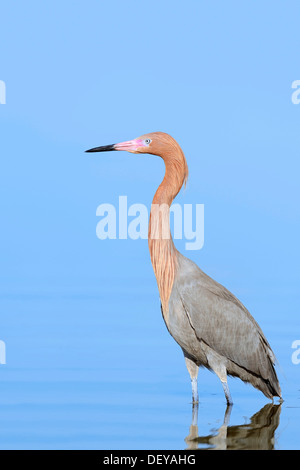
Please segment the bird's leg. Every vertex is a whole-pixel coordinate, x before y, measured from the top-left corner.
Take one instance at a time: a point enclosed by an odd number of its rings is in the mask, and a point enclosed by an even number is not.
[[[192,426],[198,426],[198,402],[193,402],[192,407]]]
[[[221,381],[225,395],[228,407],[229,406],[233,404],[233,403],[229,388],[227,383],[227,379],[226,381],[222,381],[221,379]]]
[[[185,357],[186,366],[190,375],[192,387],[192,400],[193,404],[198,403],[198,387],[197,383],[198,371],[198,366],[190,359],[186,356]]]
[[[209,350],[207,356],[208,361],[209,365],[221,381],[225,395],[227,403],[227,405],[232,405],[233,403],[227,382],[227,372],[225,364],[221,357],[215,352],[211,350]]]
[[[197,377],[193,377],[192,379],[191,377],[192,392],[192,396],[193,404],[198,404],[199,399],[198,396],[198,388]]]

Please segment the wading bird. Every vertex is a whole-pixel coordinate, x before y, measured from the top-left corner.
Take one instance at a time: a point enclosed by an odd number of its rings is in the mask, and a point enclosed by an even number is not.
[[[198,403],[198,394],[197,379],[199,366],[203,366],[213,371],[221,380],[228,405],[233,403],[227,382],[227,375],[238,377],[263,392],[265,396],[272,399],[275,395],[281,398],[281,391],[274,366],[275,358],[270,346],[260,327],[244,306],[231,292],[204,273],[194,262],[184,256],[175,248],[170,231],[169,211],[170,205],[188,178],[188,167],[183,151],[177,142],[168,134],[161,132],[153,132],[127,142],[93,148],[86,152],[123,151],[139,154],[153,154],[161,157],[165,164],[165,177],[155,193],[150,213],[148,241],[151,260],[156,278],[160,295],[162,315],[169,332],[182,349],[191,379],[193,403]]]

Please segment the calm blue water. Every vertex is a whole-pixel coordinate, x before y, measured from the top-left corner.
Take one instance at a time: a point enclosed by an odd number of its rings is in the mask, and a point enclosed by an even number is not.
[[[104,280],[98,294],[85,293],[11,294],[2,297],[2,338],[6,343],[7,364],[0,366],[0,449],[141,449],[232,448],[251,448],[299,449],[300,399],[299,366],[291,362],[291,342],[300,335],[300,323],[294,325],[293,330],[285,321],[280,326],[266,321],[263,326],[281,364],[279,374],[285,400],[280,407],[265,407],[269,402],[261,393],[235,379],[229,381],[235,404],[223,427],[226,408],[222,388],[217,378],[208,371],[201,370],[199,374],[200,403],[198,413],[198,428],[191,428],[192,414],[190,382],[180,349],[168,334],[160,314],[158,297],[152,291],[152,281],[147,285],[142,283],[139,291],[134,287],[138,279],[126,279],[113,288]],[[185,440],[190,433],[193,439],[189,441]],[[118,293],[112,294],[117,287]]]

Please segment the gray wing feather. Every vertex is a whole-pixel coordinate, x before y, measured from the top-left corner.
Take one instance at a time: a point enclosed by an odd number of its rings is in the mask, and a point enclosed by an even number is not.
[[[170,306],[173,311],[171,317],[170,329],[175,328],[175,338],[187,353],[194,357],[198,353],[195,349],[194,340],[195,335],[200,342],[202,341],[220,355],[255,375],[263,377],[267,380],[274,373],[273,381],[277,381],[276,374],[272,365],[276,359],[260,327],[245,307],[231,292],[208,276],[192,261],[180,254],[178,274],[175,279],[170,301]],[[180,315],[187,318],[178,320]]]

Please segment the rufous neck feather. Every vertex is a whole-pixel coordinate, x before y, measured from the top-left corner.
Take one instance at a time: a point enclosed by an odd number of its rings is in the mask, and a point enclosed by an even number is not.
[[[174,245],[170,230],[170,205],[187,179],[188,173],[188,167],[183,152],[177,143],[177,148],[172,147],[172,153],[160,155],[164,160],[166,169],[164,178],[156,192],[152,202],[149,225],[148,241],[151,260],[157,282],[163,309],[164,312],[168,311],[168,304],[173,285],[177,267],[177,251]]]

